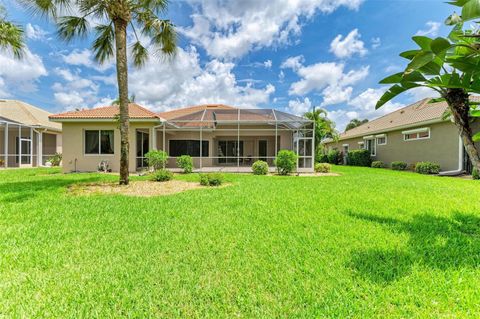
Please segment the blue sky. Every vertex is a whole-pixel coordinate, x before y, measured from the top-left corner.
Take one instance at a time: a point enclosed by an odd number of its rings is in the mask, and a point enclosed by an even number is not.
[[[375,102],[386,88],[378,84],[379,80],[405,66],[404,60],[397,55],[401,52],[414,47],[411,38],[414,34],[443,35],[449,32],[442,22],[453,11],[452,7],[440,1],[428,0],[246,0],[242,1],[200,0],[172,1],[167,15],[178,28],[180,37],[178,54],[171,62],[152,57],[143,69],[130,68],[130,92],[135,94],[137,102],[157,111],[203,103],[222,103],[245,107],[275,108],[298,114],[311,110],[314,106],[326,108],[340,131],[351,118],[373,118],[431,94],[423,89],[401,96],[378,111],[373,110]],[[42,18],[33,16],[15,1],[4,1],[9,19],[24,26],[27,35],[28,51],[24,61],[14,61],[8,52],[0,52],[0,98],[20,99],[53,112],[107,105],[117,96],[114,63],[99,65],[93,61],[90,50],[91,38],[67,44],[57,39],[54,25]]]

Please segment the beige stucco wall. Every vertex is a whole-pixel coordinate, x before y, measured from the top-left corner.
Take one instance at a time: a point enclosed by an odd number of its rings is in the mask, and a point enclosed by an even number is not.
[[[457,170],[459,163],[459,137],[458,132],[454,124],[450,122],[438,123],[409,128],[385,133],[387,137],[387,145],[377,145],[376,156],[372,156],[372,159],[382,161],[388,165],[393,161],[403,161],[411,165],[421,161],[429,161],[439,163],[442,171]],[[418,140],[404,141],[402,131],[423,127],[430,127],[430,138]],[[327,144],[328,149],[335,147],[343,151],[343,144],[348,144],[350,150],[361,148],[358,142],[363,141],[363,137],[359,137],[340,141],[337,143]]]
[[[120,133],[115,123],[107,122],[90,123],[82,122],[64,122],[63,127],[62,138],[64,142],[63,145],[63,172],[70,172],[75,170],[80,171],[96,171],[99,163],[103,160],[107,160],[113,171],[119,171],[120,149]],[[84,155],[84,130],[114,130],[114,155]],[[241,135],[240,139],[244,141],[244,156],[258,156],[258,140],[267,140],[268,156],[274,156],[275,150],[275,131],[255,131],[253,126],[251,131],[241,131]],[[203,140],[209,141],[209,156],[217,156],[218,145],[218,141],[223,140],[237,140],[236,131],[210,131],[206,130],[202,132]],[[139,123],[131,122],[130,127],[130,149],[129,170],[132,172],[136,171],[136,129],[143,129],[150,131],[157,123]],[[199,132],[177,131],[167,131],[165,137],[166,145],[165,149],[168,153],[169,143],[170,140],[186,139],[198,140],[200,136]],[[292,145],[292,131],[278,131],[278,150],[283,149],[291,149]],[[163,149],[163,133],[160,127],[156,132],[156,145],[157,149]],[[202,159],[202,166],[204,167],[217,165],[217,160],[213,159]],[[176,167],[175,158],[169,160],[168,167]],[[195,157],[194,162],[194,167],[200,167],[200,159]],[[258,129],[271,128],[271,126],[254,126]],[[153,139],[150,137],[150,145],[153,149]]]

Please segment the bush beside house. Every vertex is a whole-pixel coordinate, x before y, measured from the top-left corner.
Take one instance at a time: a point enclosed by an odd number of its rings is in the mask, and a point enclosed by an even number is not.
[[[415,172],[422,174],[438,174],[440,171],[440,165],[436,163],[430,162],[417,162],[415,166]]]
[[[329,173],[331,170],[331,165],[327,163],[316,163],[314,167],[315,171],[315,172],[320,173]]]
[[[330,150],[327,155],[327,162],[331,164],[337,165],[342,163],[342,153],[338,150]]]
[[[219,186],[223,183],[224,177],[222,174],[218,173],[208,173],[206,174],[200,174],[200,184],[204,186]]]
[[[283,175],[288,175],[293,172],[295,171],[298,157],[293,151],[285,150],[280,150],[277,155],[277,157],[275,161],[275,166],[276,164],[278,174]]]
[[[472,178],[475,180],[480,180],[480,172],[475,168],[474,167],[472,174]]]
[[[152,175],[152,180],[159,182],[165,182],[171,180],[173,177],[173,173],[166,169],[158,169],[160,170],[156,170]]]
[[[381,161],[373,161],[371,165],[372,168],[385,168],[385,164]]]
[[[182,169],[185,174],[187,174],[192,173],[193,169],[193,160],[191,156],[187,155],[183,155],[179,157],[176,160],[177,167]]]
[[[168,159],[168,155],[165,151],[157,150],[152,150],[145,154],[145,159],[146,157],[148,165],[155,170],[157,170],[165,167],[166,164]]]
[[[252,166],[252,170],[254,175],[267,175],[269,170],[269,167],[267,162],[259,160],[258,160],[254,162]]]
[[[407,169],[408,165],[407,163],[400,161],[395,161],[391,163],[391,168],[392,170],[396,170],[403,171]]]
[[[349,152],[348,151],[347,161],[348,165],[355,166],[359,166],[370,167],[372,162],[370,154],[370,151],[363,149],[359,149],[357,150],[353,150]]]

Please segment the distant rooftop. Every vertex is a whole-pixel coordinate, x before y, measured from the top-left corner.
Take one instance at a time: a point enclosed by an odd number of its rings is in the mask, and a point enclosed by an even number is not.
[[[16,100],[12,100],[0,99],[0,121],[5,121],[15,123],[19,123],[24,124],[30,126],[38,126],[60,131],[61,129],[61,125],[57,123],[50,122],[48,118],[51,114],[51,113],[39,108],[24,102]]]

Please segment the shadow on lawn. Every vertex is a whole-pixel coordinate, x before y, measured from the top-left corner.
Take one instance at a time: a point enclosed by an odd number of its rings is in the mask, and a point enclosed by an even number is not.
[[[62,189],[76,183],[84,183],[93,182],[101,180],[99,177],[89,177],[87,178],[74,179],[68,178],[50,178],[43,180],[37,180],[13,182],[1,183],[0,186],[0,202],[5,202],[9,203],[22,202],[30,200],[42,192],[52,192],[62,188]]]
[[[391,218],[353,213],[348,213],[348,215],[365,221],[377,223],[385,226],[394,232],[408,233],[409,237],[405,250],[393,250],[372,249],[357,251],[352,254],[351,267],[363,277],[378,283],[388,283],[407,275],[411,272],[413,265],[421,265],[436,269],[444,270],[462,267],[469,267],[476,268],[480,267],[480,218],[474,215],[457,212],[451,218],[447,218],[429,215],[418,215],[408,222]]]

